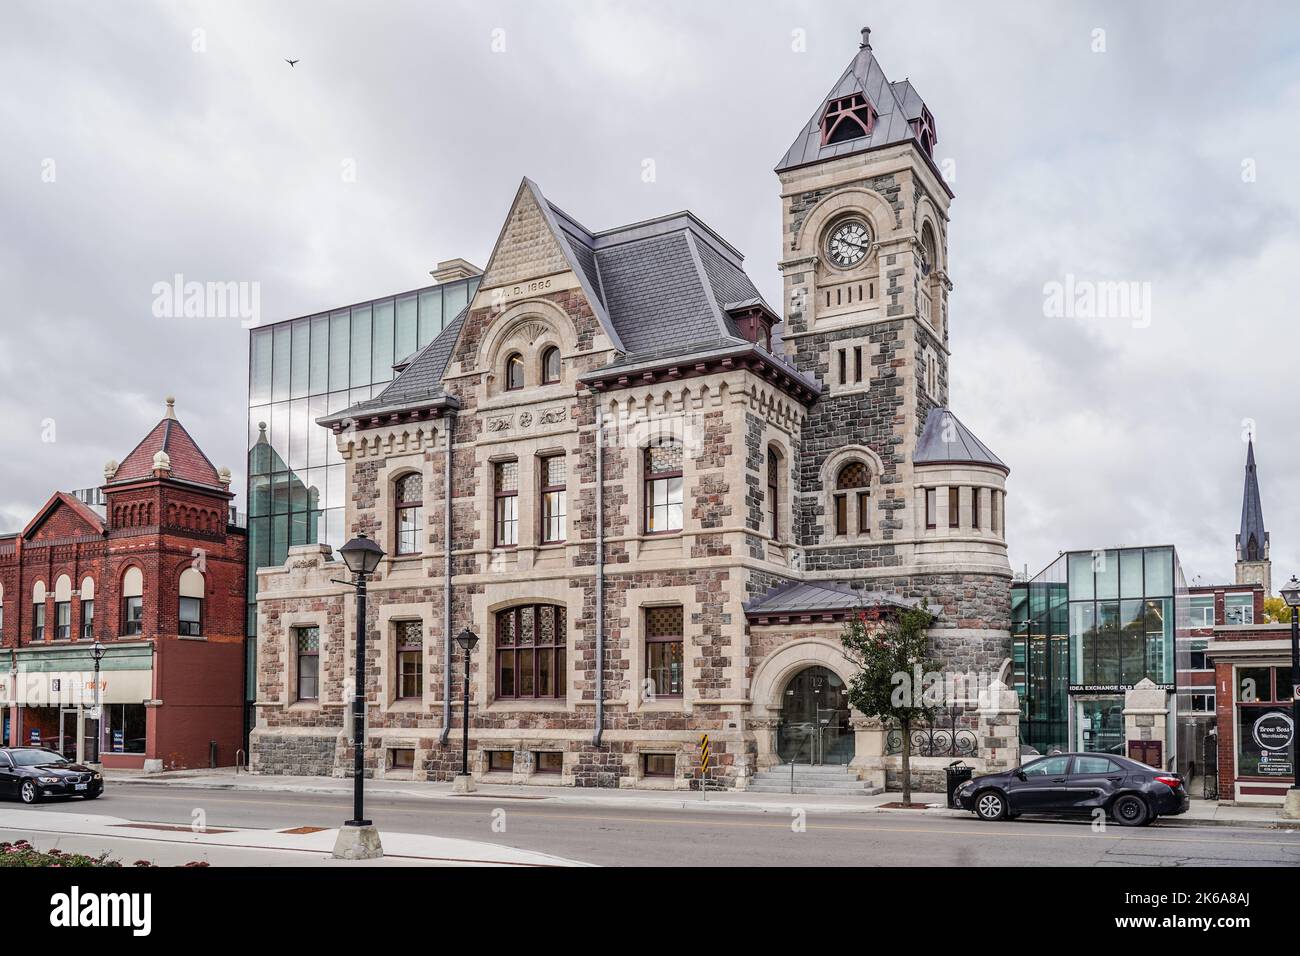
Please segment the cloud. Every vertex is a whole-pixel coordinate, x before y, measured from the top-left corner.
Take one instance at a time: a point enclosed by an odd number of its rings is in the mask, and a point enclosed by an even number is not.
[[[156,319],[150,312],[152,284],[173,277],[258,282],[264,320],[292,317],[425,284],[434,262],[459,255],[483,263],[521,175],[537,178],[549,197],[595,229],[691,207],[746,254],[748,270],[770,301],[780,301],[780,204],[773,166],[856,49],[860,11],[826,3],[346,3],[8,4],[0,19],[0,115],[7,141],[0,160],[0,287],[6,291],[0,330],[0,438],[7,450],[0,504],[2,527],[20,528],[52,490],[96,484],[105,458],[121,458],[161,415],[166,393],[209,456],[244,477],[247,334],[235,320]],[[1025,2],[996,5],[914,4],[873,11],[873,47],[890,77],[911,79],[938,119],[938,154],[957,163],[950,239],[953,408],[1012,468],[1007,518],[1014,567],[1042,568],[1062,548],[1173,540],[1191,573],[1228,579],[1240,505],[1243,417],[1258,422],[1260,476],[1278,570],[1300,566],[1293,535],[1300,509],[1282,481],[1300,465],[1288,428],[1297,390],[1288,363],[1294,320],[1288,281],[1300,248],[1300,181],[1291,175],[1300,102],[1293,8],[1277,2],[1238,20],[1168,2],[1063,8]],[[1149,283],[1151,326],[1044,316],[1043,284],[1066,277]],[[42,442],[42,421],[58,422],[57,441]],[[641,179],[643,160],[655,160],[655,181]],[[41,179],[50,158],[58,178]]]

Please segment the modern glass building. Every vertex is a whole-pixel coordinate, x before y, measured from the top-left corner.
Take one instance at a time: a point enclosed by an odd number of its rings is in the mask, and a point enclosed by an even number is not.
[[[429,343],[475,294],[481,277],[478,270],[459,259],[439,265],[437,285],[251,329],[249,359],[247,510],[249,543],[246,695],[249,706],[247,730],[255,697],[256,575],[258,568],[283,564],[290,546],[322,542],[336,549],[344,543],[345,469],[328,429],[318,426],[315,419],[373,397],[393,379],[395,366]]]
[[[1043,752],[1073,750],[1124,753],[1125,745],[1123,714],[1125,692],[1146,677],[1169,693],[1168,741],[1176,740],[1175,659],[1179,633],[1187,634],[1188,607],[1187,588],[1175,548],[1167,546],[1066,552],[1032,580],[1012,585],[1013,673],[1022,708],[1021,741]]]

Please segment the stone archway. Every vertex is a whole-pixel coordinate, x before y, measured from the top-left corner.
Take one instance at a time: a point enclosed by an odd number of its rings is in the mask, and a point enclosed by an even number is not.
[[[756,730],[757,764],[760,769],[783,763],[780,751],[781,721],[786,692],[800,674],[816,667],[828,672],[846,686],[856,669],[837,642],[826,638],[803,638],[784,645],[764,659],[755,673],[751,687],[753,726]],[[864,718],[857,711],[850,709],[848,719],[854,734],[854,746],[849,755],[855,765],[862,754],[862,730]]]

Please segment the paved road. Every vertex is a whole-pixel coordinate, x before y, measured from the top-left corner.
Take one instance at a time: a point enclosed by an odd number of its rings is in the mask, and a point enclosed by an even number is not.
[[[1193,866],[1233,865],[1300,866],[1300,833],[1262,829],[1154,826],[1135,831],[1109,825],[1104,833],[1094,833],[1088,823],[1024,820],[995,824],[930,815],[828,813],[809,811],[804,832],[794,832],[789,812],[591,807],[489,794],[418,802],[375,795],[367,800],[367,812],[380,828],[493,842],[602,865],[690,866],[842,865]],[[173,788],[135,784],[113,787],[98,801],[43,802],[40,809],[74,813],[102,813],[137,821],[190,824],[196,808],[205,812],[207,825],[279,829],[297,826],[336,826],[351,815],[351,801],[346,797],[322,794],[258,793]]]

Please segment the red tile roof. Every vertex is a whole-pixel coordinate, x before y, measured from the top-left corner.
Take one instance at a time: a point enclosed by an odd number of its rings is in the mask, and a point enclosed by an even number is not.
[[[169,415],[157,424],[120,464],[111,483],[152,477],[154,456],[160,451],[165,452],[170,458],[172,478],[196,483],[225,490],[216,469],[181,423]]]

